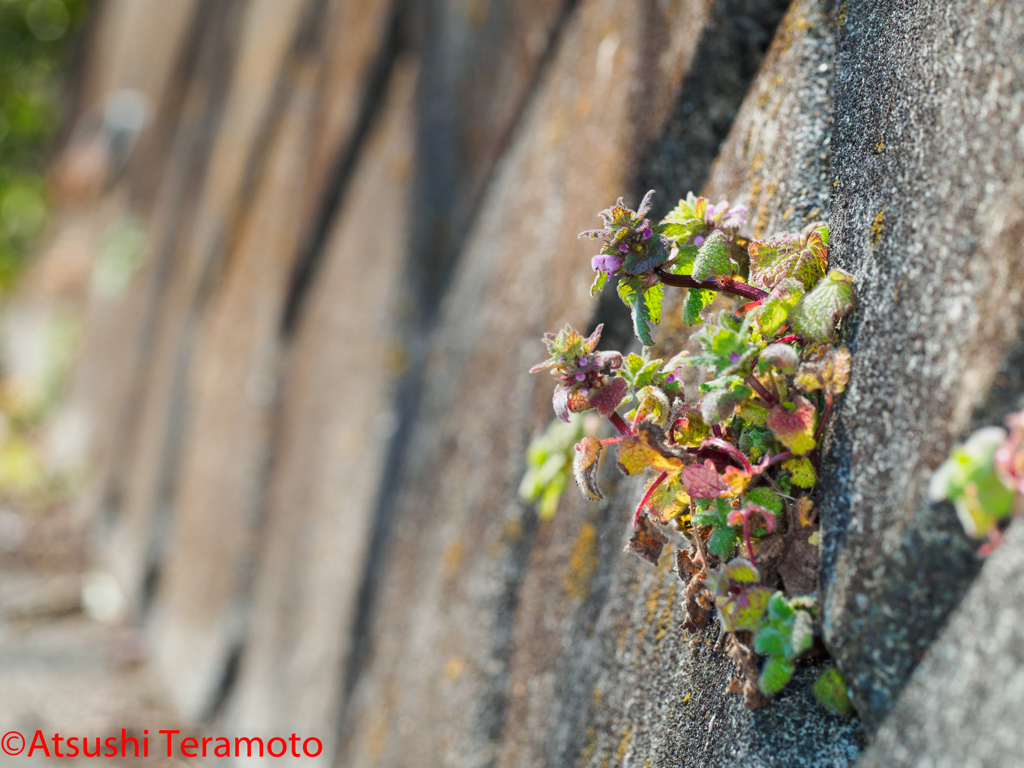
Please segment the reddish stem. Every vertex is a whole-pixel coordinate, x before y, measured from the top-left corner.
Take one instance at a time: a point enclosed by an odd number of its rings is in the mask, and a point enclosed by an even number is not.
[[[727,454],[739,463],[748,474],[751,474],[753,470],[749,462],[743,453],[726,441],[717,437],[715,438],[707,438],[702,442],[701,447],[710,445],[718,448]]]
[[[815,432],[815,443],[817,444],[822,434],[831,412],[833,404],[833,398],[827,391],[825,394],[825,406]]]
[[[712,425],[712,431],[715,437],[721,439],[723,438],[723,433],[720,425],[716,423]]]
[[[631,436],[633,432],[625,421],[617,412],[613,412],[611,416],[608,417],[619,433],[622,437]]]
[[[759,300],[768,297],[768,293],[751,285],[728,278],[713,278],[703,281],[698,281],[691,276],[672,274],[659,269],[656,272],[662,283],[674,287],[695,288],[705,290],[712,290],[742,297],[752,300]]]
[[[658,487],[667,477],[667,472],[662,472],[645,494],[641,500],[635,512],[633,520],[633,528],[636,529],[640,514],[654,492]]]
[[[797,340],[798,336],[791,334],[777,340],[777,341],[772,343],[789,343]]]
[[[601,440],[600,443],[603,446],[614,444],[617,444],[621,442],[623,438],[620,435],[620,437]]]
[[[743,527],[745,540],[747,545],[747,548],[751,563],[755,568],[757,567],[755,557],[749,532],[749,521],[750,513],[744,515],[744,523]]]
[[[746,377],[744,381],[752,388],[756,391],[759,396],[769,404],[775,404],[778,400],[752,375]]]
[[[769,459],[763,466],[762,472],[775,464],[788,459],[792,457],[792,451],[787,450]]]

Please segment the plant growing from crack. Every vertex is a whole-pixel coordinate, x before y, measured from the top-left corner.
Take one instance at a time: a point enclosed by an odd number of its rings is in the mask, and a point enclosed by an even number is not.
[[[993,426],[976,430],[964,444],[955,446],[947,460],[937,469],[930,482],[929,495],[934,501],[949,500],[953,502],[965,531],[971,537],[985,539],[978,552],[986,557],[1001,543],[1003,534],[1012,517],[1024,513],[1024,410],[1006,417],[1006,429]]]
[[[649,217],[653,193],[649,191],[635,212],[621,202],[600,213],[605,227],[580,234],[603,242],[591,265],[596,274],[592,295],[617,278],[617,293],[630,310],[642,354],[598,350],[602,326],[586,336],[569,327],[543,338],[550,357],[531,371],[549,370],[557,380],[552,403],[557,417],[568,422],[571,414],[596,411],[614,426],[618,436],[602,439],[588,433],[571,449],[573,473],[586,498],[601,500],[597,469],[603,453],[614,446],[618,468],[626,475],[647,475],[643,496],[632,514],[633,536],[625,548],[656,564],[669,540],[666,527],[679,532],[685,545],[676,550],[676,569],[683,582],[688,632],[707,628],[714,608],[740,675],[729,690],[741,691],[749,707],[762,706],[791,680],[798,659],[815,651],[818,532],[811,494],[816,484],[820,442],[835,398],[843,392],[849,376],[850,352],[838,342],[838,323],[855,307],[855,290],[850,275],[827,267],[828,227],[815,222],[800,232],[751,241],[740,236],[746,210],[688,195],[657,225]],[[654,358],[652,328],[661,322],[666,287],[687,289],[681,319],[695,327],[701,354]],[[818,681],[823,703],[834,711],[850,711],[840,675],[832,669]],[[683,380],[690,365],[701,365],[708,373],[698,402],[687,401]],[[709,315],[717,294],[736,297],[738,306]]]

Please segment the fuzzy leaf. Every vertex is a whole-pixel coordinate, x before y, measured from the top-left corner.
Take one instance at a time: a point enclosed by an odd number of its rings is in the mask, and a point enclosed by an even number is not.
[[[821,244],[820,235],[812,247],[806,247],[796,235],[784,234],[763,241],[750,243],[748,251],[750,256],[750,275],[752,284],[767,291],[771,291],[782,281],[791,279],[799,281],[805,290],[809,290],[824,276],[827,262],[827,250]]]
[[[974,432],[964,445],[955,447],[949,457],[935,472],[929,486],[929,497],[936,501],[948,499],[954,502],[960,521],[968,535],[977,538],[985,536],[998,522],[1012,512],[1016,496],[1012,489],[1005,484],[996,471],[995,462],[996,453],[1007,438],[1007,431],[998,427],[986,427]]]
[[[816,475],[814,467],[810,460],[805,457],[797,459],[791,459],[783,463],[783,469],[788,470],[791,474],[791,481],[793,485],[803,488],[812,488],[816,481]]]
[[[683,467],[682,461],[678,458],[659,450],[653,443],[652,439],[653,433],[649,430],[640,429],[637,433],[624,437],[617,447],[618,463],[619,469],[628,475],[638,474],[646,469],[653,469],[658,471],[677,472]]]
[[[806,392],[822,389],[834,396],[842,393],[845,389],[849,378],[851,356],[849,351],[844,345],[837,348],[830,347],[825,350],[819,350],[816,357],[805,360],[801,365],[795,377],[796,386]]]
[[[778,440],[795,455],[800,456],[814,449],[816,442],[814,437],[815,419],[815,409],[804,397],[797,396],[789,409],[785,403],[777,404],[770,409],[766,423]]]
[[[836,668],[830,668],[820,676],[813,687],[814,694],[819,703],[835,715],[848,716],[854,713],[854,708],[850,700],[845,682]]]
[[[729,490],[729,486],[720,477],[712,460],[705,460],[704,464],[695,464],[684,467],[681,474],[681,481],[691,498],[714,498]]]
[[[630,307],[634,328],[634,332],[638,339],[646,346],[653,346],[654,342],[650,332],[649,323],[660,321],[661,305],[661,299],[663,295],[663,288],[660,284],[656,286],[659,292],[652,295],[649,303],[645,294],[651,294],[654,289],[650,289],[646,292],[637,290],[637,287],[625,281],[620,281],[618,289],[620,297]],[[652,316],[652,307],[654,311]]]
[[[766,487],[762,486],[751,490],[747,495],[748,502],[768,510],[776,515],[781,514],[783,508],[783,504],[781,499],[776,492]]]
[[[662,269],[670,274],[685,275],[691,275],[693,266],[699,251],[698,247],[694,245],[679,245],[676,249],[676,254]],[[669,229],[673,226],[669,224]]]
[[[702,418],[700,412],[690,411],[680,418],[674,428],[674,434],[677,444],[689,447],[694,447],[700,444],[709,434],[709,428]]]
[[[669,253],[669,240],[662,235],[657,234],[644,241],[635,242],[629,249],[622,264],[621,269],[626,275],[643,275],[651,272],[668,261]]]
[[[730,555],[737,542],[740,533],[738,528],[729,525],[727,519],[732,507],[726,499],[718,498],[711,502],[710,505],[694,514],[692,518],[692,524],[700,526],[708,526],[712,527],[712,533],[708,541],[708,548],[710,552],[724,559]]]
[[[607,281],[607,274],[602,271],[597,271],[594,281],[591,287],[591,296],[594,296],[601,292],[605,286]]]
[[[670,405],[668,397],[661,388],[653,386],[647,386],[637,392],[637,412],[643,419],[649,415],[654,422],[664,429],[668,426],[668,420],[670,413]]]
[[[771,338],[787,320],[790,313],[804,294],[803,286],[796,280],[785,280],[776,285],[757,311],[756,320],[758,327],[765,338]]]
[[[727,238],[723,232],[716,230],[709,235],[700,247],[694,262],[691,274],[694,279],[701,282],[713,277],[727,277],[733,274],[737,268],[737,264],[731,257]]]
[[[803,296],[790,313],[789,321],[796,334],[810,341],[825,342],[833,342],[837,339],[836,326],[837,322],[855,308],[855,292],[852,276],[838,269],[833,269],[813,290]]]
[[[702,321],[700,313],[704,308],[711,305],[715,298],[715,291],[692,288],[689,289],[683,306],[682,315],[683,322],[688,325],[699,325]]]
[[[592,389],[588,396],[588,406],[597,409],[603,416],[608,417],[613,413],[626,395],[627,383],[620,377],[615,376],[607,379],[604,385]]]
[[[603,447],[598,439],[590,436],[584,438],[576,445],[573,466],[573,476],[586,498],[597,501],[604,499],[603,494],[597,484],[597,472]]]
[[[761,672],[758,682],[758,688],[765,696],[773,696],[783,689],[791,679],[795,671],[795,666],[794,662],[778,656],[773,655],[768,658]]]
[[[792,374],[796,372],[800,363],[800,358],[795,348],[788,344],[781,344],[777,343],[768,345],[761,353],[759,359],[759,368],[763,373],[770,365],[785,374]]]
[[[708,423],[721,423],[732,416],[738,405],[753,395],[753,390],[743,385],[734,385],[728,388],[717,389],[707,393],[701,400],[700,404],[702,417]]]
[[[770,447],[771,439],[771,432],[755,423],[744,428],[741,433],[738,445],[738,449],[754,461],[759,461]],[[746,403],[743,408],[739,409],[741,416],[749,421],[755,421],[745,410]],[[761,409],[765,412],[761,419],[762,423],[767,413],[767,409]]]
[[[653,491],[645,509],[662,524],[667,524],[677,518],[688,518],[690,499],[680,482],[678,473],[672,473]],[[656,478],[652,478],[649,482],[647,488],[654,482]]]
[[[756,630],[773,590],[757,585],[741,589],[738,593],[716,598],[716,605],[723,628],[731,632]]]

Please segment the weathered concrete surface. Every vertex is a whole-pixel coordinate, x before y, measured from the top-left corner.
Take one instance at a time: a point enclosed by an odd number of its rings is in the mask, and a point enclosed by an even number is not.
[[[671,555],[664,555],[658,568],[622,552],[628,533],[628,518],[641,492],[639,483],[622,481],[609,460],[600,481],[610,501],[591,505],[570,487],[553,521],[539,523],[520,588],[511,643],[509,713],[499,760],[501,766],[581,765],[718,766],[849,766],[856,760],[861,739],[859,723],[830,716],[814,702],[810,687],[822,665],[808,663],[778,701],[753,713],[725,689],[735,676],[735,665],[722,653],[711,650],[718,630],[691,639],[682,628],[681,581],[670,571]],[[752,207],[754,229],[799,228],[827,211],[827,141],[830,125],[829,75],[822,68],[832,57],[832,28],[824,3],[807,0],[794,4],[779,26],[758,78],[751,84],[741,73],[757,71],[763,51],[755,42],[762,29],[766,46],[779,15],[762,4],[726,3],[716,7],[699,46],[700,72],[684,81],[674,114],[640,168],[642,187],[662,182],[677,197],[692,189]],[[688,343],[689,330],[679,320],[682,292],[673,292],[668,301],[658,353],[673,354]],[[723,145],[711,142],[715,131],[682,104],[699,104],[727,120],[729,99],[740,109]],[[632,337],[628,319],[619,313],[605,317],[609,337]],[[674,200],[662,196],[656,207],[664,211]],[[706,185],[704,179],[716,154],[719,158]],[[692,137],[686,127],[696,119],[699,128]]]
[[[869,727],[877,727],[913,668],[973,578],[979,564],[949,505],[931,505],[924,496],[930,474],[946,457],[952,442],[981,421],[1001,421],[1013,396],[1006,388],[989,396],[1022,333],[1024,266],[1019,243],[1024,140],[1020,131],[1024,105],[1024,9],[1015,4],[991,3],[955,7],[943,2],[901,3],[850,2],[839,7],[830,260],[855,275],[860,304],[847,336],[854,353],[851,383],[835,419],[831,458],[822,474],[825,556],[825,637],[852,689],[860,713]]]
[[[393,431],[395,383],[407,355],[398,334],[398,319],[406,302],[398,286],[406,254],[414,137],[415,63],[407,58],[397,65],[378,124],[368,137],[345,204],[338,217],[283,366],[281,409],[262,535],[262,545],[243,660],[224,724],[234,733],[274,735],[282,730],[318,735],[326,745],[320,763],[331,764],[334,752],[333,739],[356,611],[379,485],[389,477],[386,452]],[[386,209],[388,223],[368,242],[366,222],[379,217]]]
[[[583,326],[593,306],[585,282],[587,259],[574,235],[627,187],[641,152],[659,133],[696,46],[706,14],[704,3],[680,2],[623,15],[620,4],[606,0],[583,2],[570,22],[482,208],[446,301],[430,359],[422,414],[408,436],[409,465],[401,480],[389,530],[388,553],[367,631],[370,651],[348,708],[339,765],[483,766],[495,759],[507,709],[511,620],[521,568],[532,538],[532,517],[514,497],[530,432],[550,421],[550,382],[524,374],[540,352],[536,337],[568,320]]]
[[[296,30],[304,0],[289,0],[283,3],[260,2],[246,7],[244,15],[235,3],[225,3],[220,12],[228,15],[223,24],[214,30],[223,51],[220,61],[211,62],[211,71],[198,71],[194,87],[216,89],[219,79],[226,79],[229,85],[221,87],[200,136],[213,144],[186,159],[201,163],[199,178],[189,188],[184,217],[171,210],[168,225],[174,236],[159,244],[168,250],[159,279],[152,333],[146,339],[145,366],[138,380],[140,395],[124,436],[125,446],[120,474],[106,496],[112,501],[109,562],[135,606],[141,608],[148,578],[152,581],[160,560],[163,534],[154,531],[168,525],[168,507],[184,428],[183,390],[194,339],[194,322],[201,289],[223,252],[225,236],[238,224],[231,215],[246,212],[241,196],[254,190],[243,188],[253,145],[266,118],[283,63]],[[140,280],[136,289],[146,293],[147,283]],[[227,71],[218,71],[213,65],[227,63]]]
[[[995,768],[1020,764],[1023,743],[1019,715],[1024,707],[1024,623],[1019,610],[1024,601],[1024,527],[1018,522],[1012,525],[1001,547],[990,557],[937,641],[930,647],[859,765],[863,768],[947,768]]]
[[[417,144],[411,269],[415,270],[417,293],[428,315],[435,310],[438,295],[444,285],[497,161],[508,147],[511,134],[536,81],[539,62],[550,52],[550,42],[575,0],[440,0],[420,4],[417,9],[422,25],[419,55],[422,63],[418,97]]]

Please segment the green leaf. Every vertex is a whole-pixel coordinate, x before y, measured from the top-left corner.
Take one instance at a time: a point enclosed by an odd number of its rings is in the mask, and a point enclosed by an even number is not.
[[[814,449],[816,443],[814,435],[815,421],[815,410],[811,403],[801,396],[797,396],[792,403],[780,403],[773,406],[768,414],[767,425],[777,439],[797,457]]]
[[[794,374],[798,369],[800,362],[799,355],[794,347],[788,344],[781,344],[777,343],[769,345],[761,352],[758,363],[759,370],[763,373],[768,370],[769,366],[775,368],[785,374]]]
[[[591,296],[594,296],[601,292],[605,286],[607,281],[607,275],[605,272],[598,270],[591,288]]]
[[[790,313],[789,320],[795,333],[811,342],[834,342],[837,338],[836,325],[839,320],[854,309],[856,301],[852,276],[838,269],[833,269],[811,292],[804,295]]]
[[[757,585],[742,589],[739,593],[716,597],[716,605],[724,629],[731,632],[742,631],[753,631],[757,628],[773,590]]]
[[[661,324],[662,305],[664,296],[664,287],[661,283],[656,283],[645,291],[643,295],[649,317],[652,324]]]
[[[836,668],[830,668],[820,676],[813,687],[813,691],[818,702],[835,715],[846,716],[853,714],[854,708],[850,700],[845,682]]]
[[[812,488],[816,482],[816,473],[813,465],[808,458],[804,457],[796,459],[791,459],[783,463],[783,468],[790,472],[792,484],[802,488]]]
[[[795,671],[795,663],[779,656],[771,655],[762,669],[758,682],[759,689],[765,696],[773,696],[783,689],[791,679]]]
[[[716,291],[692,288],[688,290],[688,294],[684,303],[682,313],[683,322],[688,325],[699,325],[702,321],[700,313],[704,308],[711,305],[715,299]]]
[[[725,389],[717,389],[707,393],[700,401],[701,413],[704,420],[708,424],[724,422],[734,414],[736,407],[753,395],[753,390],[741,384],[737,384]]]
[[[777,515],[781,514],[783,507],[782,500],[777,493],[769,488],[761,486],[750,490],[747,495],[747,499],[751,503],[764,508],[772,512]]]
[[[654,342],[650,332],[649,324],[652,320],[650,308],[643,293],[639,291],[640,285],[621,279],[618,285],[618,292],[620,297],[626,305],[630,307],[634,328],[634,332],[638,339],[646,346],[653,346]],[[660,320],[660,300],[657,304],[658,315]]]
[[[738,445],[739,449],[752,460],[758,461],[770,447],[771,439],[771,432],[765,428],[752,424],[745,427],[741,433]],[[742,412],[746,409],[741,408],[741,417],[751,420],[749,414]],[[763,409],[766,415],[768,409]]]
[[[827,263],[827,249],[821,243],[820,235],[815,236],[813,247],[803,244],[798,236],[790,234],[783,234],[765,240],[750,243],[748,250],[750,258],[750,275],[752,284],[770,292],[782,281],[793,279],[799,282],[805,290],[809,290],[824,276]]]
[[[693,525],[713,527],[712,534],[708,542],[709,551],[723,559],[729,556],[737,543],[740,533],[739,527],[728,526],[727,520],[731,507],[727,500],[720,498],[714,500],[709,507],[694,514],[692,520]]]
[[[788,645],[787,639],[782,631],[774,627],[762,625],[755,637],[754,650],[758,653],[773,656],[785,657]],[[773,595],[767,606],[770,613],[771,607],[775,596]]]
[[[710,278],[722,276],[727,277],[733,274],[737,268],[737,264],[731,257],[727,237],[722,231],[716,230],[709,235],[699,249],[691,273],[694,279],[702,282]]]
[[[693,265],[699,250],[698,246],[690,245],[677,246],[677,255],[662,268],[670,274],[685,275],[691,275]]]

